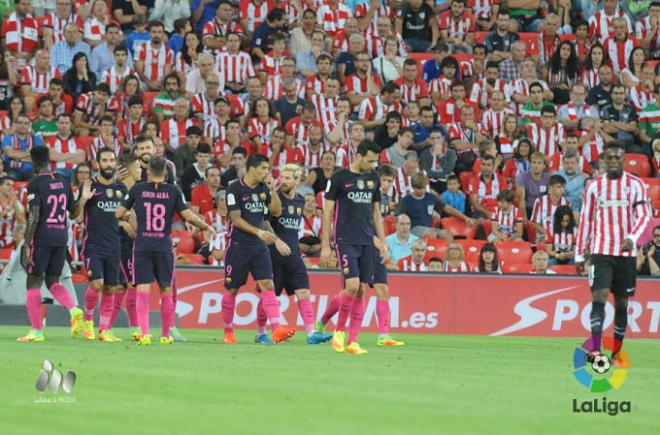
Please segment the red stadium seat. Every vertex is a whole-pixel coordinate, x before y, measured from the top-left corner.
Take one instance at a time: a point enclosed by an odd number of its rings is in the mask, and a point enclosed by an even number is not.
[[[172,238],[176,245],[176,250],[178,254],[190,254],[194,252],[195,248],[195,243],[191,233],[184,231],[172,231]]]
[[[28,182],[18,181],[14,181],[13,188],[14,192],[20,192],[21,190],[22,189],[27,186]]]
[[[188,261],[188,264],[193,265],[203,265],[205,264],[205,260],[203,256],[198,254],[180,254],[181,257],[185,257]]]
[[[539,54],[539,41],[540,33],[528,33],[522,32],[524,33],[519,33],[520,40],[526,43],[527,51],[527,56],[535,56]]]
[[[531,221],[526,221],[524,224],[524,228],[527,234],[528,240],[531,244],[535,244],[536,243],[537,231],[536,227],[533,225]]]
[[[646,186],[653,186],[657,185],[660,186],[660,178],[647,177],[643,177],[642,179]]]
[[[656,217],[660,216],[660,199],[654,199],[656,200],[651,200],[652,202],[653,216]]]
[[[526,263],[502,263],[502,273],[515,273],[528,274],[534,272],[534,268],[532,264]]]
[[[562,34],[564,35],[559,35],[560,40],[563,41],[574,41],[577,39],[576,35],[572,34]]]
[[[500,262],[512,264],[519,263],[531,263],[533,253],[532,246],[530,243],[522,241],[502,241],[496,243],[497,254]]]
[[[8,260],[10,259],[13,252],[13,249],[11,248],[3,248],[5,249],[0,249],[0,259],[3,260]]]
[[[466,223],[459,219],[454,217],[449,217],[441,219],[442,228],[451,232],[455,238],[473,239],[477,228],[470,226]]]
[[[447,244],[445,240],[441,239],[429,238],[425,238],[427,245],[427,250],[424,262],[427,263],[430,259],[434,257],[438,257],[444,261],[445,255],[447,248]]]
[[[570,265],[566,264],[568,265],[554,265],[549,267],[549,269],[557,273],[557,274],[572,275],[576,275],[577,271],[575,265]]]
[[[85,153],[89,156],[90,152],[89,151],[94,139],[92,136],[80,136],[77,138],[78,144],[78,146],[85,151]],[[95,155],[90,157],[95,158]]]
[[[625,155],[625,170],[634,174],[640,177],[648,177],[651,173],[651,166],[649,160],[647,156],[643,154],[637,154],[631,153]]]
[[[151,91],[149,92],[143,92],[142,96],[143,102],[144,112],[148,114],[152,114],[152,109],[154,102],[155,99],[159,92],[155,92]]]
[[[660,185],[653,185],[648,187],[648,196],[651,201],[655,200],[660,199]]]
[[[384,218],[383,219],[383,223],[385,235],[387,236],[394,233],[396,231],[394,223],[394,216],[389,215]]]
[[[464,171],[466,172],[461,172],[459,176],[461,187],[463,191],[463,192],[467,193],[470,180],[471,180],[474,175],[474,173],[470,171]]]
[[[486,38],[490,32],[484,31],[477,31],[479,32],[475,32],[475,36],[474,40],[476,44],[483,44]]]
[[[485,240],[465,239],[463,240],[457,240],[456,242],[462,246],[464,252],[465,258],[466,263],[471,264],[478,264],[480,251],[483,246],[486,242]]]

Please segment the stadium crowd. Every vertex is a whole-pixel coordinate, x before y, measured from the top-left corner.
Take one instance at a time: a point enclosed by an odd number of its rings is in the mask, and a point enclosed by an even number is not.
[[[660,177],[660,2],[645,0],[507,0],[407,0],[283,0],[111,0],[12,0],[1,3],[0,112],[2,155],[0,162],[0,256],[11,258],[25,231],[26,184],[33,175],[28,149],[41,143],[50,147],[54,170],[67,176],[76,190],[97,171],[96,150],[108,146],[120,156],[120,178],[139,180],[151,154],[133,150],[133,139],[142,133],[154,138],[157,154],[167,156],[171,176],[177,180],[193,210],[216,228],[217,236],[201,233],[179,221],[174,236],[178,264],[222,265],[227,231],[225,188],[243,175],[246,156],[257,151],[269,157],[274,177],[286,163],[298,163],[304,168],[304,213],[299,242],[308,267],[337,267],[319,262],[321,214],[326,183],[336,168],[347,167],[355,156],[355,146],[367,137],[382,147],[379,170],[391,270],[411,271],[572,273],[574,238],[585,185],[604,172],[603,147],[614,139],[626,145],[626,170],[645,178],[655,217],[637,257],[640,273],[660,275]],[[71,222],[71,260],[78,261],[82,222]]]

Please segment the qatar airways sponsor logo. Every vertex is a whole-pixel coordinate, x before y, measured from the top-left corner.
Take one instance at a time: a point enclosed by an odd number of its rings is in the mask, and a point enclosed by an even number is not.
[[[349,192],[347,196],[349,199],[355,203],[366,203],[371,204],[372,202],[373,192],[357,191],[355,192]]]
[[[278,223],[283,227],[288,229],[299,230],[300,226],[300,219],[298,218],[289,218],[281,217],[278,219]]]
[[[515,304],[513,311],[520,318],[517,322],[490,335],[495,336],[511,334],[530,328],[543,322],[548,318],[550,310],[545,310],[531,305],[536,302],[574,289],[581,288],[581,286],[571,286],[541,293],[523,299]],[[581,303],[573,299],[563,298],[557,298],[552,309],[551,331],[560,331],[568,323],[578,320],[586,332],[591,330],[590,322],[591,302]],[[660,301],[648,301],[644,303],[633,300],[628,300],[628,326],[633,333],[647,332],[652,333],[657,333],[660,325]],[[614,315],[614,307],[608,301],[605,308],[605,320],[602,328],[607,328],[613,323]]]
[[[99,201],[97,204],[97,208],[107,213],[114,213],[118,208],[121,202],[117,201]]]
[[[246,209],[247,210],[253,213],[264,213],[264,206],[262,202],[246,202],[244,205]]]

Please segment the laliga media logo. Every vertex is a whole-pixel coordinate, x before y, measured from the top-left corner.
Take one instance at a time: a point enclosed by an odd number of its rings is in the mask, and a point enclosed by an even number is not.
[[[45,360],[39,373],[35,387],[37,391],[44,392],[47,388],[52,393],[56,394],[61,390],[68,394],[72,393],[76,380],[76,374],[72,371],[66,371],[63,377],[62,374],[59,370],[55,369],[51,361]]]
[[[613,388],[617,390],[622,386],[625,381],[627,372],[623,369],[616,367],[610,359],[610,358],[603,354],[596,356],[590,364],[591,370],[597,375],[604,375],[613,368],[612,372],[608,378],[597,378],[587,370],[588,363],[587,358],[591,339],[587,339],[581,346],[576,348],[573,355],[573,365],[574,369],[573,374],[576,380],[586,388],[593,392],[598,393],[607,392]],[[612,340],[604,339],[603,346],[605,350],[612,351],[613,345]],[[621,359],[627,359],[627,355],[623,349],[620,349]]]

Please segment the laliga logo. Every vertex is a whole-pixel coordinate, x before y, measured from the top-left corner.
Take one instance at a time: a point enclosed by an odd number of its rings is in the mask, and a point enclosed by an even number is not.
[[[63,377],[61,372],[54,368],[52,362],[45,360],[39,373],[35,387],[38,392],[45,392],[46,387],[54,394],[59,392],[60,388],[67,394],[71,394],[76,381],[76,374],[72,371],[67,371]]]
[[[587,339],[580,347],[576,347],[573,356],[573,365],[574,369],[573,374],[576,380],[584,387],[595,393],[606,392],[613,388],[617,390],[622,386],[625,381],[627,372],[623,369],[619,368],[615,366],[611,374],[608,378],[597,378],[588,371],[587,366],[588,351],[590,344],[590,339]],[[612,367],[612,362],[605,354],[600,354],[595,357],[590,365],[592,371],[597,375],[605,375]],[[603,339],[603,348],[612,352],[613,344],[613,340]],[[620,352],[622,360],[628,358],[625,350],[621,349]]]

